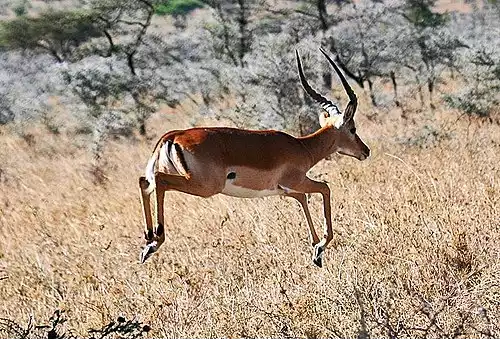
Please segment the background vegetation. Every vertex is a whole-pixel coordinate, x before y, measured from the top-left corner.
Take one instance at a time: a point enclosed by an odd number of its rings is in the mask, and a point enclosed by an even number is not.
[[[499,182],[500,5],[496,1],[456,2],[418,0],[376,1],[320,1],[209,0],[197,1],[110,0],[48,1],[9,1],[0,6],[0,304],[0,335],[49,336],[56,323],[59,337],[209,337],[277,336],[286,337],[421,337],[500,337]],[[326,255],[326,269],[316,269],[311,263],[306,227],[298,204],[283,198],[244,200],[220,196],[205,200],[176,193],[167,194],[167,239],[160,252],[145,265],[137,264],[143,237],[137,182],[155,141],[166,130],[201,125],[226,125],[242,127],[283,129],[297,135],[316,130],[318,107],[305,97],[297,79],[294,50],[300,50],[308,77],[319,90],[344,105],[346,97],[318,49],[320,45],[332,54],[359,95],[358,131],[373,150],[371,159],[362,163],[335,155],[312,170],[311,177],[331,183],[337,236]],[[320,197],[312,196],[316,226],[321,226]],[[119,332],[120,324],[131,324],[131,332]],[[41,332],[33,324],[48,324]],[[91,328],[109,332],[86,332]]]

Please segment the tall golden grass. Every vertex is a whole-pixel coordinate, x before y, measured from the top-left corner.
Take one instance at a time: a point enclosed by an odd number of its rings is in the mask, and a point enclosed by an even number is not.
[[[396,112],[367,117],[359,112],[358,130],[372,149],[372,157],[364,163],[336,155],[313,168],[311,177],[331,183],[335,238],[326,252],[323,270],[312,265],[306,225],[297,202],[284,198],[242,199],[220,196],[204,199],[173,192],[166,196],[166,240],[160,251],[142,266],[137,259],[144,242],[137,178],[142,172],[155,140],[109,141],[106,147],[106,184],[95,186],[90,170],[92,158],[83,141],[70,135],[53,135],[35,126],[22,137],[5,127],[0,133],[0,285],[0,316],[24,323],[32,315],[36,323],[45,321],[57,308],[67,311],[68,326],[83,334],[89,327],[99,327],[120,315],[137,318],[151,325],[153,337],[360,337],[500,337],[500,125],[458,118],[457,112],[413,113],[412,120],[402,120]],[[151,125],[169,128],[188,127],[189,116],[177,117],[166,114],[154,116]],[[319,231],[322,223],[320,196],[310,197],[315,223]],[[164,131],[154,127],[148,132],[156,137]]]

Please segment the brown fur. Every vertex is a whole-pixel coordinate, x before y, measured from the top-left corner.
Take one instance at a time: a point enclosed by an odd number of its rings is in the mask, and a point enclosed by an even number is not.
[[[322,121],[324,125],[321,129],[310,135],[298,138],[283,132],[271,130],[259,131],[220,127],[195,128],[168,132],[160,138],[153,153],[153,160],[159,165],[155,175],[157,225],[163,226],[163,205],[164,193],[169,189],[203,197],[208,197],[221,193],[243,197],[255,197],[269,195],[285,195],[297,199],[303,208],[308,225],[312,245],[315,246],[314,263],[321,267],[322,263],[322,253],[333,237],[331,219],[330,190],[325,183],[314,181],[307,177],[308,170],[321,160],[332,153],[337,152],[363,160],[368,157],[370,151],[355,132],[354,114],[357,106],[357,98],[345,79],[331,59],[327,56],[340,77],[350,101],[342,118],[343,124],[339,127],[334,127],[333,121],[340,116],[331,117],[327,114]],[[307,205],[306,193],[320,193],[323,198],[323,209],[325,220],[324,239],[320,241],[314,229]],[[161,148],[168,140],[179,146],[184,168],[188,169],[188,175],[179,175],[179,170],[158,161]],[[161,246],[165,238],[164,232],[155,232],[154,240],[147,239],[147,245],[141,256],[142,263]],[[304,77],[298,54],[297,55],[299,74],[304,88],[309,95],[324,106],[333,104],[313,90]],[[141,186],[143,210],[145,214],[150,213],[148,192]],[[152,230],[151,216],[145,215],[146,227],[146,235]],[[235,174],[234,179],[227,179],[230,172]]]
[[[326,223],[323,250],[332,238],[330,192],[326,184],[313,181],[306,176],[307,171],[319,161],[330,154],[340,149],[350,155],[362,160],[368,156],[369,150],[357,135],[349,135],[348,129],[354,122],[346,124],[345,128],[337,129],[330,125],[324,127],[309,136],[297,138],[283,132],[270,130],[264,131],[255,131],[221,127],[199,128],[169,132],[163,136],[157,144],[152,156],[158,158],[160,149],[169,140],[180,146],[186,167],[189,171],[189,177],[181,176],[160,165],[156,173],[156,186],[157,196],[156,213],[158,225],[163,225],[163,195],[169,189],[203,197],[207,197],[224,192],[228,172],[235,172],[236,176],[231,185],[256,191],[276,191],[280,194],[295,198],[303,208],[309,228],[309,233],[313,247],[319,243],[307,206],[305,193],[322,193]],[[165,234],[156,234],[157,244],[154,251],[163,243]],[[146,217],[146,234],[149,234],[152,227],[151,217]],[[143,204],[149,204],[149,199],[143,194]],[[148,214],[148,208],[144,206],[144,212]],[[153,241],[147,240],[148,245]]]

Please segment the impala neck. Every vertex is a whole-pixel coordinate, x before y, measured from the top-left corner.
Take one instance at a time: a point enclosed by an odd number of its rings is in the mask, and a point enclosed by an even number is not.
[[[311,167],[337,150],[337,130],[333,126],[330,125],[323,127],[314,133],[303,137],[298,138],[304,145],[310,153],[312,162]]]

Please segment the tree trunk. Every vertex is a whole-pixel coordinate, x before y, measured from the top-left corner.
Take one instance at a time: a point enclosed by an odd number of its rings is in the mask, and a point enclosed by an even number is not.
[[[318,17],[319,17],[320,22],[320,26],[322,30],[322,31],[326,31],[329,27],[327,20],[328,15],[327,10],[326,4],[326,0],[317,0]]]
[[[420,101],[421,109],[423,109],[425,105],[424,98],[422,90],[422,86],[418,77],[418,75],[415,75],[415,79],[417,84],[417,88],[418,94]]]
[[[146,135],[146,128],[145,119],[142,119],[142,117],[139,121],[139,132],[141,136],[145,137]]]
[[[369,77],[367,80],[369,88],[370,97],[372,105],[375,107],[377,107],[377,105],[375,95],[373,91],[373,83],[371,79]]]
[[[249,40],[250,38],[248,30],[248,15],[245,0],[238,0],[239,10],[238,17],[237,21],[238,21],[240,35],[239,40],[240,40],[239,45],[238,57],[239,57],[240,66],[244,68],[245,64],[243,60],[245,55],[249,52],[249,44],[250,46]]]
[[[433,103],[433,99],[434,85],[434,80],[430,78],[429,78],[427,83],[428,87],[429,95],[429,100],[430,108],[433,110],[435,107]]]
[[[390,74],[391,82],[393,87],[394,97],[394,101],[397,107],[401,107],[401,103],[399,101],[397,88],[397,84],[395,75],[394,71],[391,71]]]
[[[329,70],[324,70],[322,73],[322,78],[323,84],[325,88],[330,89],[332,88],[332,78],[331,74]]]

